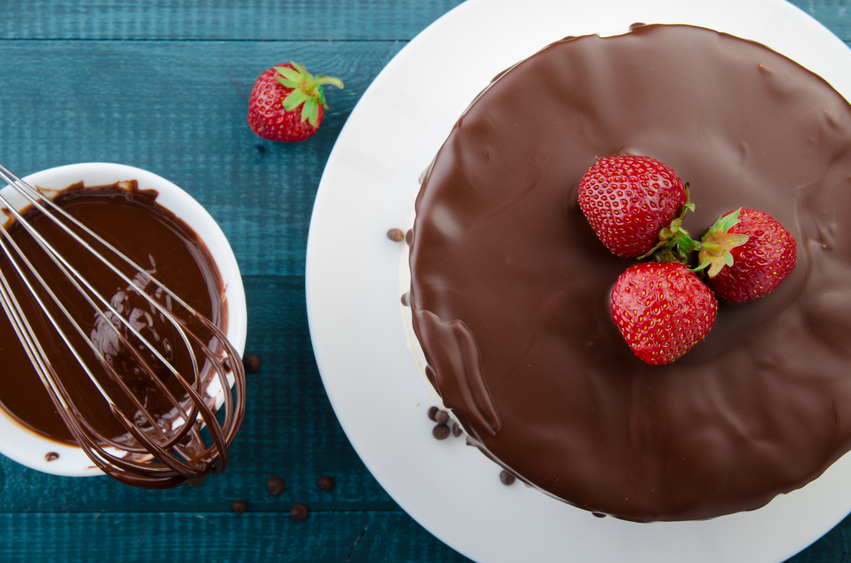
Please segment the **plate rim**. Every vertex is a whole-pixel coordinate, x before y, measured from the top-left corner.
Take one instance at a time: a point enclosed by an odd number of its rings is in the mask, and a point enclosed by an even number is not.
[[[322,314],[322,302],[328,292],[335,290],[333,282],[323,278],[328,273],[321,271],[317,253],[328,251],[320,240],[332,198],[338,196],[335,173],[341,166],[353,167],[344,154],[348,147],[362,132],[373,98],[381,98],[387,89],[397,91],[390,82],[416,51],[431,48],[431,44],[465,19],[480,16],[483,10],[502,9],[510,0],[469,0],[448,12],[418,35],[390,61],[366,90],[344,126],[330,154],[318,188],[309,229],[305,268],[305,286],[309,329],[318,367],[330,401],[341,426],[361,459],[379,483],[400,506],[431,533],[460,553],[474,559],[482,555],[482,550],[465,542],[458,533],[434,518],[430,511],[422,509],[410,493],[387,476],[387,462],[354,428],[349,414],[342,408],[347,399],[339,394],[337,375],[330,372],[328,345]],[[713,9],[719,11],[727,9],[736,15],[743,11],[771,11],[803,27],[804,33],[817,35],[819,42],[851,61],[851,50],[824,26],[796,6],[782,0],[750,0],[743,2],[724,0],[723,5],[714,4]],[[785,559],[805,548],[835,526],[851,509],[851,502],[847,502],[830,519],[830,526],[792,541],[787,536],[783,549],[774,549],[765,561],[777,561]],[[765,29],[758,29],[751,35],[732,32],[742,22],[720,30],[763,43],[783,53],[788,52],[771,41],[764,41]],[[681,531],[691,525],[713,528],[712,520],[707,523],[662,523],[649,525],[651,529],[666,526]],[[822,71],[821,75],[848,99],[851,89],[848,82],[838,81]],[[676,12],[677,3],[670,0],[654,0],[646,3],[658,10]],[[686,10],[696,10],[696,19],[706,18],[705,7],[696,2],[678,3]],[[740,513],[718,518],[715,522],[726,520],[752,522],[753,514]],[[559,0],[531,0],[528,11],[555,4]],[[827,472],[847,471],[849,466],[848,455]],[[624,4],[626,0],[609,0],[598,5],[599,10]],[[802,496],[792,493],[772,502],[778,504]],[[696,21],[684,21],[692,24],[719,29]],[[623,529],[620,524],[607,525],[611,528]],[[541,41],[537,48],[543,48],[549,41]],[[462,100],[465,105],[472,97]],[[581,34],[595,33],[593,29]],[[657,23],[676,23],[672,20]],[[451,121],[445,131],[450,131]],[[487,561],[500,559],[488,557]],[[507,63],[512,64],[521,57]]]

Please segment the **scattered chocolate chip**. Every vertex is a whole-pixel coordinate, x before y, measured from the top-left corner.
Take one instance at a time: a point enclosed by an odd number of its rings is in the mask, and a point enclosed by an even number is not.
[[[195,488],[193,487],[198,487],[202,485],[205,481],[206,477],[206,475],[197,479],[190,479],[188,482],[189,486]]]
[[[435,414],[434,420],[439,424],[446,424],[449,420],[449,415],[446,411],[440,410]]]
[[[248,373],[254,373],[258,372],[261,368],[262,363],[258,355],[252,354],[248,354],[243,358],[243,362],[245,369]]]
[[[443,424],[437,424],[433,429],[432,434],[435,439],[442,440],[446,439],[450,434],[451,430],[447,425]]]
[[[273,476],[268,479],[266,487],[268,492],[273,496],[277,496],[283,493],[285,488],[285,484],[283,478],[277,476]]]
[[[406,244],[410,246],[413,240],[413,234],[412,230],[409,229],[405,234],[405,238]]]
[[[465,435],[465,445],[468,446],[473,446],[473,444],[468,434],[466,437]]]
[[[55,452],[49,452],[45,455],[45,459],[48,463],[49,462],[53,461],[59,458],[59,454]]]
[[[457,438],[461,435],[463,431],[458,423],[453,423],[452,428],[452,432],[453,436]]]
[[[301,503],[297,503],[291,508],[290,513],[290,518],[294,521],[302,521],[308,518],[308,510],[307,506]]]
[[[503,469],[500,474],[500,480],[505,486],[512,485],[515,481],[515,476]]]
[[[405,238],[405,233],[401,230],[397,228],[392,228],[387,231],[387,237],[391,240],[395,242],[402,242]]]
[[[606,514],[596,512],[592,512],[593,516],[594,516],[598,518],[605,518],[606,516]]]
[[[438,407],[434,406],[433,406],[428,409],[428,418],[433,421],[436,421],[436,415],[439,411]]]
[[[328,491],[334,488],[335,484],[334,480],[331,476],[323,475],[318,478],[317,485],[321,490]]]
[[[239,500],[232,501],[231,510],[235,513],[241,514],[247,511],[247,502],[241,499]]]
[[[407,307],[410,306],[409,299],[409,295],[406,291],[406,293],[402,294],[400,300],[402,305]]]

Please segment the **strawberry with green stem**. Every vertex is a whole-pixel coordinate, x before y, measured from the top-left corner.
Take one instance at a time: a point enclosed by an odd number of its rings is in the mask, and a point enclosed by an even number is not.
[[[764,297],[776,289],[795,268],[797,259],[797,244],[794,238],[776,219],[759,210],[741,208],[724,215],[706,232],[698,246],[698,270],[707,269],[707,283],[720,298],[729,302],[743,302]]]
[[[679,227],[688,202],[687,186],[670,166],[651,157],[630,155],[619,155],[597,159],[581,178],[578,188],[578,200],[580,208],[599,238],[610,251],[622,258],[637,258],[646,256],[656,250],[660,231],[667,226],[672,236]],[[671,222],[678,218],[679,222],[673,227]]]
[[[328,107],[322,86],[329,84],[343,89],[343,83],[338,79],[323,74],[313,75],[308,72],[303,65],[293,62],[285,64],[270,68],[259,75],[254,85],[249,99],[248,122],[253,131],[261,137],[268,140],[289,142],[302,141],[311,138],[318,129],[323,119],[325,111]]]

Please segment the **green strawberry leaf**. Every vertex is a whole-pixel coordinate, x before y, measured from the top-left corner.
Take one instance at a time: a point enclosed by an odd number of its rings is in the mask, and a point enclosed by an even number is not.
[[[275,67],[275,70],[286,79],[294,82],[298,83],[303,82],[304,76],[296,70],[292,69],[288,67]]]
[[[315,127],[318,119],[318,101],[314,98],[308,98],[303,105],[301,117],[303,121],[307,121],[310,125]]]
[[[298,88],[299,84],[295,82],[276,75],[275,77],[278,82],[285,87],[290,89],[294,89]]]
[[[729,229],[736,225],[739,221],[740,208],[735,211],[719,218],[702,237],[700,244],[696,247],[699,251],[698,255],[699,265],[695,271],[709,267],[708,274],[710,278],[714,278],[725,266],[732,267],[734,263],[734,258],[730,250],[746,243],[749,237],[743,234],[729,233]]]
[[[723,256],[725,264],[729,267],[733,265],[734,261],[732,254],[727,250],[725,250]]]
[[[277,72],[275,76],[278,83],[291,90],[281,103],[286,111],[293,111],[302,105],[301,119],[316,127],[319,117],[319,107],[328,108],[323,91],[322,84],[331,84],[343,89],[343,84],[339,79],[320,74],[315,77],[308,72],[303,66],[291,60],[292,68],[285,66],[274,67]]]
[[[295,109],[304,102],[309,99],[307,95],[304,91],[298,88],[291,91],[283,101],[283,106],[287,111],[291,111]]]
[[[294,61],[291,61],[290,64],[295,70],[297,72],[301,75],[307,77],[312,80],[314,78],[307,72],[305,67],[299,64]]]

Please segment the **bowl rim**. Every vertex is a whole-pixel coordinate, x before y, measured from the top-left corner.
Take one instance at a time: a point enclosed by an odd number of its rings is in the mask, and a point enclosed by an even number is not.
[[[247,310],[243,284],[237,260],[224,233],[210,213],[188,193],[172,182],[154,173],[128,165],[105,162],[88,162],[58,166],[33,173],[22,178],[27,183],[48,190],[60,190],[81,181],[86,186],[101,186],[129,180],[137,180],[139,189],[150,189],[158,191],[156,201],[174,214],[196,232],[209,251],[222,277],[227,315],[226,336],[239,354],[243,354],[247,331]],[[76,477],[104,475],[78,446],[55,441],[26,427],[0,406],[0,453],[18,463],[35,470],[54,475]],[[59,457],[47,462],[47,453],[57,453]],[[12,186],[4,186],[1,191],[5,194],[13,191]]]

